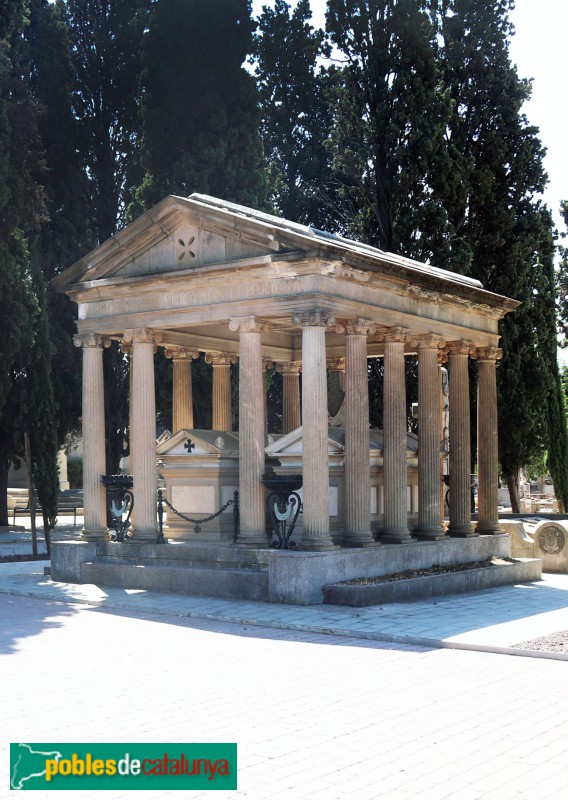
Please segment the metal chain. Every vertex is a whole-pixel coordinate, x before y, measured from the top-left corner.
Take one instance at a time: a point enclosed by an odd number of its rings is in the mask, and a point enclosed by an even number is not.
[[[217,512],[208,517],[201,519],[193,519],[176,510],[165,497],[162,497],[163,503],[180,518],[192,524],[199,526],[213,520],[227,509],[230,505],[234,504],[234,498],[229,499],[223,507]]]

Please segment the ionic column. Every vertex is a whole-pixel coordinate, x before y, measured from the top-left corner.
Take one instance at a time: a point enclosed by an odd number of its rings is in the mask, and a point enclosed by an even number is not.
[[[477,435],[478,439],[477,455],[478,467],[478,522],[475,531],[481,534],[493,534],[501,532],[498,515],[498,425],[496,375],[496,361],[502,357],[502,350],[495,347],[477,348],[476,354],[478,369]]]
[[[237,357],[228,353],[216,352],[206,353],[205,361],[213,366],[213,415],[212,430],[228,431],[232,431],[231,391],[230,366],[238,361]]]
[[[389,543],[402,543],[412,541],[408,526],[407,495],[407,431],[404,344],[409,332],[401,328],[393,328],[383,334],[384,348],[384,382],[383,427],[384,446],[383,454],[384,492],[384,529],[380,539]]]
[[[302,549],[326,550],[334,547],[330,534],[329,511],[329,492],[327,386],[325,332],[326,326],[335,324],[334,317],[327,312],[316,309],[309,312],[293,315],[292,320],[293,324],[302,326],[302,367],[303,381],[302,404],[303,448],[303,532],[301,545]]]
[[[172,409],[172,423],[173,433],[186,429],[192,430],[194,426],[193,410],[192,377],[191,360],[199,357],[199,351],[179,346],[168,345],[165,350],[166,358],[173,358],[173,386]]]
[[[369,411],[367,357],[367,334],[375,332],[376,326],[370,321],[359,318],[346,322],[345,379],[345,526],[343,541],[343,546],[360,547],[376,544],[371,533],[370,493],[369,438]]]
[[[299,377],[301,369],[301,362],[297,361],[291,362],[284,362],[276,365],[277,371],[281,372],[283,376],[283,433],[286,434],[301,426],[301,415]]]
[[[133,445],[132,457],[133,490],[135,504],[134,541],[156,542],[157,537],[156,503],[157,489],[156,450],[156,420],[154,370],[154,358],[155,346],[161,339],[161,335],[151,330],[142,328],[124,331],[124,341],[131,347],[133,371],[132,414],[131,441]]]
[[[75,346],[82,347],[83,357],[82,390],[83,479],[84,526],[81,532],[81,538],[91,541],[108,540],[109,536],[107,525],[106,496],[105,489],[100,479],[106,472],[105,437],[104,383],[103,372],[103,343],[106,347],[111,342],[96,334],[79,334],[74,337]]]
[[[462,341],[450,343],[447,348],[449,357],[449,471],[450,477],[449,500],[450,510],[449,535],[457,537],[468,537],[476,535],[473,530],[471,522],[471,482],[470,411],[468,357],[472,347],[472,342]]]
[[[435,336],[427,335],[415,339],[418,352],[418,460],[419,482],[419,524],[416,533],[419,539],[435,540],[444,538],[440,509],[440,450],[441,428],[440,380],[438,360],[438,352],[444,341]]]
[[[239,356],[240,363],[239,378],[239,490],[240,522],[239,545],[255,547],[266,546],[268,542],[266,531],[264,493],[262,481],[265,458],[264,446],[263,379],[261,343],[261,332],[267,328],[267,324],[254,316],[232,319],[229,326],[232,331],[239,330],[240,351]]]

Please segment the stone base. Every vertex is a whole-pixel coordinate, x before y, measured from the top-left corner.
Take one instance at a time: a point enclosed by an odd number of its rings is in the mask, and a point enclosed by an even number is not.
[[[440,565],[481,561],[496,556],[509,556],[510,536],[503,534],[441,541],[392,544],[388,547],[342,548],[321,552],[221,545],[171,543],[167,545],[105,542],[54,542],[52,549],[52,578],[57,581],[120,586],[127,588],[246,599],[255,599],[281,603],[307,605],[323,603],[323,586],[355,578],[377,576]]]
[[[518,562],[448,573],[398,580],[375,584],[329,585],[323,587],[324,603],[361,607],[396,602],[403,602],[450,594],[481,590],[498,586],[541,580],[542,574],[542,561],[538,559],[523,559]]]

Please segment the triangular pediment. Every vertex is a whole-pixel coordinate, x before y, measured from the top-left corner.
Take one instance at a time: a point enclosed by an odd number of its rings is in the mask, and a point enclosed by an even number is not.
[[[238,437],[232,433],[208,430],[207,431],[183,429],[158,445],[156,451],[158,456],[196,456],[213,455],[218,456],[231,455],[238,451]]]
[[[300,427],[283,436],[273,443],[266,447],[265,451],[267,456],[277,458],[281,456],[290,456],[301,455],[303,451],[303,429],[301,425]],[[333,455],[339,455],[344,453],[344,446],[341,438],[341,434],[337,435],[334,433],[339,430],[343,433],[342,429],[330,429],[330,434],[328,437],[328,454]]]

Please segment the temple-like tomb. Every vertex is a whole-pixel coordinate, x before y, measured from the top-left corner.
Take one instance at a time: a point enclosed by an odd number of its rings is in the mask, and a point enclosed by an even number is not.
[[[55,278],[54,285],[79,305],[76,344],[83,352],[84,523],[82,546],[67,554],[56,544],[54,574],[79,576],[81,565],[109,552],[105,490],[99,477],[105,474],[103,348],[112,340],[118,341],[131,362],[131,466],[135,504],[132,538],[112,551],[117,557],[159,553],[156,507],[159,465],[170,501],[184,509],[216,510],[238,488],[240,504],[240,529],[236,545],[230,543],[224,520],[211,537],[224,552],[218,559],[264,564],[275,586],[303,568],[316,575],[314,554],[328,555],[343,575],[382,568],[402,546],[407,563],[439,562],[461,541],[465,561],[486,552],[505,552],[498,516],[496,361],[500,358],[498,322],[519,303],[486,291],[478,281],[215,198],[196,194],[187,198],[170,196]],[[301,471],[302,516],[296,552],[271,552],[263,477],[268,462],[281,474]],[[173,360],[173,437],[156,447],[154,349],[162,347]],[[213,432],[194,431],[191,361],[203,352],[213,369]],[[478,363],[478,517],[474,527],[471,520],[470,417],[468,359]],[[264,370],[271,363],[282,373],[284,435],[267,438]],[[383,431],[369,431],[368,357],[384,358]],[[449,525],[443,525],[441,446],[443,440],[441,364],[449,375]],[[405,389],[405,357],[411,353],[418,358],[418,434],[409,445]],[[344,399],[340,422],[328,425],[327,368],[344,370]],[[239,361],[238,432],[231,431],[230,365]],[[192,547],[191,531],[168,516],[171,550]],[[269,590],[267,598],[282,599],[282,592]],[[186,591],[197,591],[188,572]],[[193,436],[194,449],[183,450]]]

